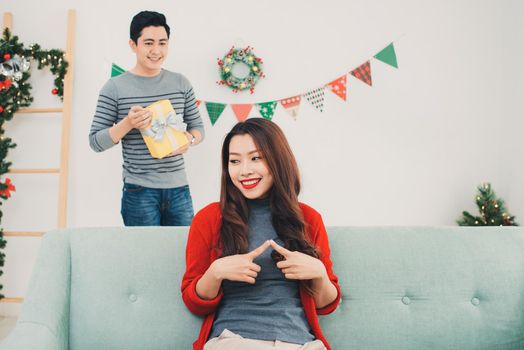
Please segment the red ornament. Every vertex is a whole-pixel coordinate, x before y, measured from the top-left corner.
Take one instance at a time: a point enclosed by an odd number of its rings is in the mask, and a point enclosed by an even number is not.
[[[58,94],[58,90],[55,88],[51,91],[53,95],[57,95]]]
[[[5,188],[6,189],[0,190],[0,196],[4,196],[8,198],[11,197],[11,191],[16,191],[16,189],[14,185],[12,184],[10,179],[8,178],[6,178],[6,180],[4,184],[7,187]]]
[[[0,113],[2,113],[4,109],[2,108],[4,107],[0,106]]]
[[[5,53],[3,57],[5,61],[7,61],[11,59],[11,55],[9,53]]]
[[[7,89],[11,87],[12,83],[12,81],[8,79],[4,81],[0,81],[0,90]]]

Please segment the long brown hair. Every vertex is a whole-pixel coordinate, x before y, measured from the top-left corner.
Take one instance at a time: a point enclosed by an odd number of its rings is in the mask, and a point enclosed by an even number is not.
[[[228,171],[230,142],[234,136],[247,134],[251,136],[258,150],[261,154],[273,178],[273,184],[269,192],[269,201],[273,227],[286,248],[292,251],[299,251],[318,258],[317,251],[306,235],[306,224],[298,201],[298,197],[301,187],[298,167],[294,156],[283,132],[276,124],[268,120],[260,118],[253,118],[236,124],[225,137],[222,148],[222,169],[220,203],[222,215],[222,220],[220,233],[222,256],[246,253],[248,249],[249,219],[249,208],[246,199],[238,188],[233,184]]]

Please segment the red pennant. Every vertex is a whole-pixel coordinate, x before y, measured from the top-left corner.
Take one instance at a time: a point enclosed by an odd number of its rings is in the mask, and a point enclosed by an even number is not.
[[[346,89],[347,83],[347,75],[345,75],[341,77],[327,84],[327,85],[333,93],[337,95],[345,101],[346,101],[347,95],[347,87]]]
[[[231,107],[236,116],[238,121],[242,122],[246,120],[253,107],[253,104],[231,104]]]
[[[281,105],[282,105],[289,114],[296,120],[298,113],[300,105],[301,100],[301,96],[297,94],[297,96],[290,97],[280,100]]]
[[[352,71],[350,73],[358,79],[371,86],[372,86],[371,70],[369,61],[366,62]]]

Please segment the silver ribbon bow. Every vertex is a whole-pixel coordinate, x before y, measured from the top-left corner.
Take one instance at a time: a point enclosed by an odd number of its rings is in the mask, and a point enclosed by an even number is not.
[[[22,58],[18,55],[15,55],[14,57],[7,61],[0,63],[0,74],[8,78],[12,77],[16,83],[18,81],[23,77],[23,72],[27,72],[30,67],[30,62],[26,58]]]
[[[167,115],[163,115],[162,109],[160,106],[156,106],[156,113],[155,113],[158,117],[153,120],[150,127],[146,129],[141,130],[142,134],[145,136],[153,137],[156,142],[162,142],[166,134],[171,144],[176,147],[178,144],[171,133],[165,133],[169,127],[173,128],[178,131],[185,132],[187,127],[187,123],[184,123],[183,118],[179,115],[177,115],[174,111],[170,111]]]

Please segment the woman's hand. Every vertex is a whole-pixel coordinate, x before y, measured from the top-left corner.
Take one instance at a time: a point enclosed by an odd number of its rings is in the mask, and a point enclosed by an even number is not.
[[[337,292],[336,288],[330,280],[325,267],[321,260],[300,252],[294,252],[290,251],[271,240],[270,243],[272,248],[283,256],[285,260],[278,262],[277,266],[285,276],[286,279],[297,280],[311,280],[312,294],[316,308],[322,308],[333,302],[337,296]]]
[[[327,273],[325,267],[322,262],[318,259],[309,255],[296,251],[290,251],[271,240],[270,244],[272,248],[283,256],[286,260],[280,261],[275,265],[282,271],[286,279],[299,280],[321,280],[327,278]]]
[[[270,241],[265,241],[262,245],[250,252],[245,254],[238,254],[221,258],[214,261],[210,267],[211,272],[219,282],[224,280],[244,282],[254,284],[258,275],[261,270],[260,266],[254,263],[254,259],[263,253],[270,245]]]

